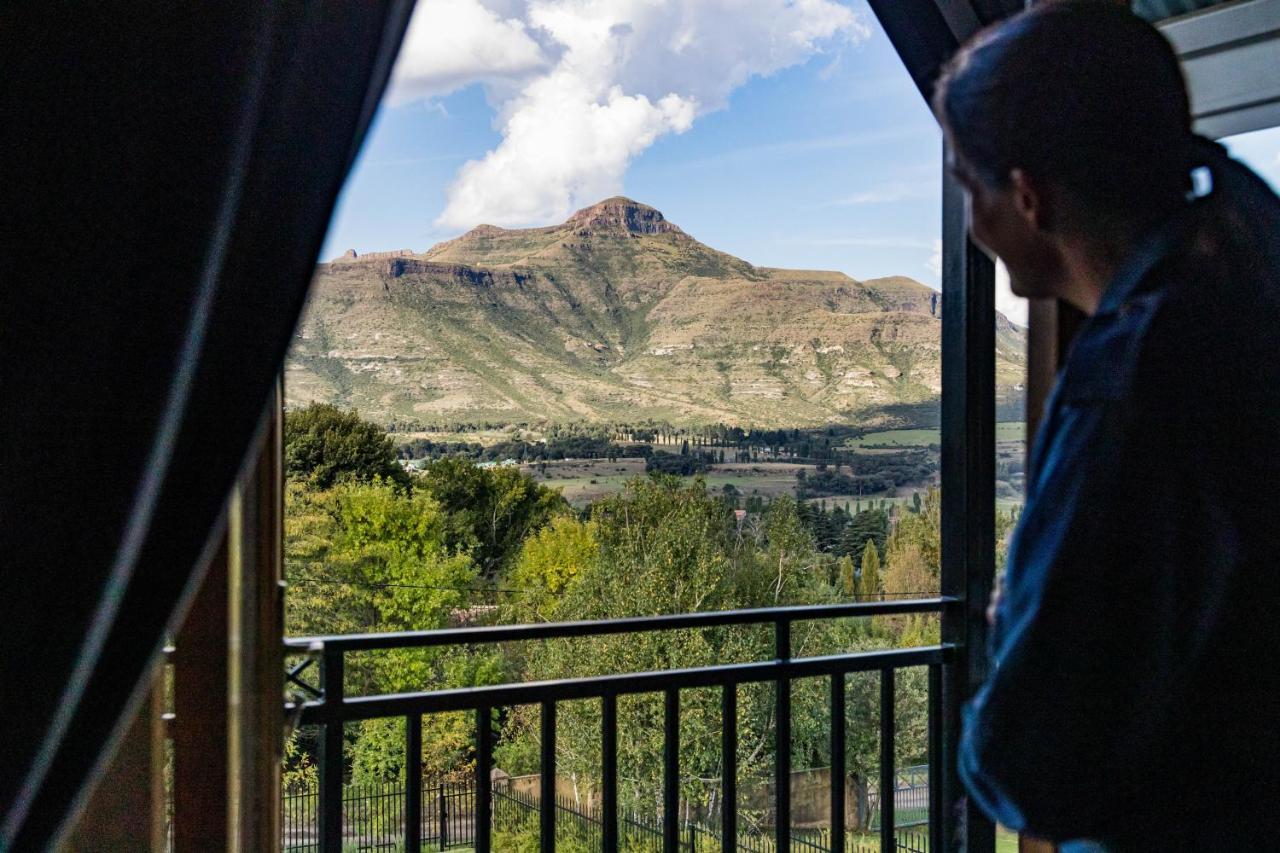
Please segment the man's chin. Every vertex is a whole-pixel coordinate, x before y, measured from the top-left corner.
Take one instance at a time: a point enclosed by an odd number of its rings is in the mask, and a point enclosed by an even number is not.
[[[1037,299],[1044,298],[1051,295],[1045,291],[1026,284],[1024,279],[1011,273],[1010,276],[1010,290],[1014,296],[1025,299]]]

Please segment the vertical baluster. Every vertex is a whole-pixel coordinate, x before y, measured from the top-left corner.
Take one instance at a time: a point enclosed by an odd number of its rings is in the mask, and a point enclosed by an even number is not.
[[[447,808],[445,796],[445,788],[443,783],[438,783],[437,790],[437,807],[438,841],[439,850],[444,851],[447,846],[448,835],[447,828]]]
[[[940,664],[933,664],[928,667],[928,775],[926,779],[928,815],[929,850],[940,851],[944,849],[943,825],[942,785],[940,784],[942,763],[942,672]]]
[[[896,783],[895,778],[895,671],[888,667],[881,670],[880,698],[880,771],[881,851],[891,851],[895,850],[894,812]]]
[[[343,724],[338,714],[333,714],[323,726],[320,750],[320,848],[323,853],[341,853],[342,839],[343,733]],[[324,709],[331,712],[340,710],[344,699],[343,653],[336,650],[324,650],[322,662],[322,683]]]
[[[543,701],[541,708],[541,767],[540,790],[540,850],[544,853],[552,853],[555,848],[556,728],[556,707],[554,701]]]
[[[422,736],[422,722],[420,714],[413,714],[406,718],[405,818],[405,853],[421,853],[421,828]]]
[[[611,694],[602,696],[602,850],[612,851],[618,849],[617,784],[617,696]]]
[[[845,749],[846,745],[845,728],[846,723],[845,676],[842,672],[831,675],[830,688],[830,745],[831,759],[830,763],[831,809],[831,850],[845,853],[845,792],[846,774]]]
[[[791,702],[790,679],[782,678],[776,682],[776,694],[775,789],[776,809],[775,831],[777,847],[780,851],[790,850],[791,777]],[[785,619],[779,619],[775,624],[775,655],[778,660],[787,662],[791,657],[790,621]]]
[[[678,689],[670,689],[665,692],[664,735],[663,760],[664,764],[663,781],[663,850],[667,853],[676,853],[679,848],[679,694]]]
[[[736,809],[737,805],[736,783],[737,779],[737,684],[728,682],[722,689],[722,817],[721,838],[723,848],[730,851],[736,850],[737,825]]]
[[[492,712],[487,706],[477,710],[477,749],[476,796],[474,811],[474,831],[473,835],[476,853],[490,853],[491,844],[492,794],[491,772],[493,759]]]

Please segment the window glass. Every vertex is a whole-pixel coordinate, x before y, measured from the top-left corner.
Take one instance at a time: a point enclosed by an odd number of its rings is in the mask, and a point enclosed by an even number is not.
[[[1134,12],[1150,21],[1157,21],[1185,14],[1233,0],[1133,0],[1132,7]]]
[[[997,360],[996,480],[996,527],[997,573],[1003,570],[1009,539],[1024,501],[1026,445],[1033,438],[1026,435],[1026,393],[1027,369],[1025,344],[1029,302],[1013,293],[1008,272],[1003,262],[996,261],[996,323],[997,347],[1011,350],[1021,345],[1021,359],[1011,359],[1006,363]]]
[[[1280,126],[1260,130],[1227,137],[1221,140],[1234,157],[1249,166],[1280,193]]]
[[[339,202],[286,367],[286,625],[291,635],[413,630],[920,597],[939,590],[939,409],[941,386],[941,134],[922,97],[864,3],[835,0],[584,4],[567,0],[423,0],[415,14],[388,93]],[[770,625],[480,647],[371,651],[346,658],[351,696],[772,659]],[[791,685],[793,799],[795,835],[818,845],[830,819],[829,686],[811,678]],[[683,831],[713,848],[720,815],[720,691],[682,691],[680,770]],[[740,847],[754,850],[771,830],[776,687],[745,684],[738,694]],[[528,707],[500,709],[494,760],[505,775],[497,850],[536,844],[540,710]],[[897,821],[904,846],[925,844],[929,779],[927,673],[917,668],[896,676]],[[663,775],[661,695],[619,700],[619,803],[631,827],[656,827]],[[378,842],[393,842],[397,822],[358,818],[401,794],[405,738],[398,720],[348,726],[348,814]],[[562,702],[557,709],[557,780],[565,832],[586,831],[600,808],[600,702]],[[847,679],[849,828],[861,845],[877,843],[879,677]],[[937,643],[936,614],[797,622],[790,637],[796,657]],[[423,721],[423,761],[434,815],[471,795],[473,744],[468,721],[438,714]],[[314,809],[314,732],[291,740],[286,811],[300,843]],[[1003,395],[1016,395],[1025,344],[1022,326],[1004,323],[997,356]]]

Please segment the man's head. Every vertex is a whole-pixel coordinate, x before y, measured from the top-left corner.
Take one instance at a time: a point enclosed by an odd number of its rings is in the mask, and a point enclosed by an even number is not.
[[[948,165],[969,194],[974,239],[1006,262],[1015,292],[1026,297],[1065,296],[1068,255],[1082,247],[1127,240],[1169,215],[1185,196],[1191,131],[1188,98],[1175,53],[1158,31],[1116,4],[1085,0],[1047,2],[981,32],[962,48],[943,71],[934,96],[935,110],[944,127],[953,161]]]

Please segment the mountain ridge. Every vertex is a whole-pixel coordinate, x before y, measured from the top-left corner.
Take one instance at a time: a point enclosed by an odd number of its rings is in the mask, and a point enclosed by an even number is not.
[[[561,224],[516,230],[483,224],[419,253],[407,250],[345,255],[317,265],[310,298],[287,362],[286,389],[290,405],[319,400],[353,406],[382,421],[506,423],[578,420],[703,422],[797,426],[873,418],[886,407],[929,402],[940,392],[940,301],[936,291],[904,275],[859,281],[837,271],[758,267],[701,243],[652,207],[618,195],[581,209]],[[998,378],[1009,389],[1024,375],[1023,332],[1002,317],[998,321]]]

